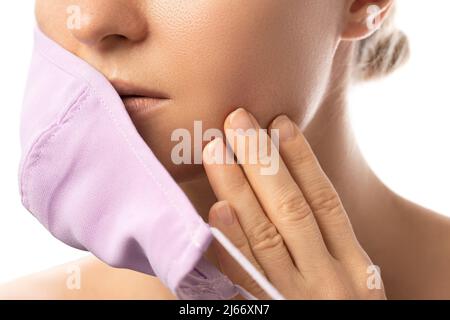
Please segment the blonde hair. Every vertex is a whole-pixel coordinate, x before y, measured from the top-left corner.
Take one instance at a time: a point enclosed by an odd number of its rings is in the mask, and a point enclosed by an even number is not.
[[[353,81],[359,81],[372,80],[389,74],[396,70],[408,60],[410,53],[410,48],[407,36],[395,26],[394,22],[395,8],[393,8],[382,27],[371,36],[357,43],[355,47],[353,69]]]

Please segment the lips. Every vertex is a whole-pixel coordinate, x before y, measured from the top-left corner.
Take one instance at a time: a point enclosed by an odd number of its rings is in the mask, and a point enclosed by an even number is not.
[[[123,95],[122,100],[126,108],[129,113],[135,113],[149,111],[157,108],[162,105],[162,103],[167,101],[167,99],[151,98],[147,97],[135,96],[124,96]]]
[[[126,108],[129,113],[139,113],[149,111],[160,107],[161,105],[169,100],[169,97],[164,93],[157,91],[141,87],[132,83],[121,80],[112,80],[111,82],[113,86],[119,94]]]

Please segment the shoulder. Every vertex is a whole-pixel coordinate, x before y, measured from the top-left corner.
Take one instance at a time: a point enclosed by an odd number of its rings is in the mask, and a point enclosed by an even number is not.
[[[102,262],[94,257],[90,256],[80,260],[65,264],[46,271],[30,275],[0,286],[0,299],[54,299],[58,300],[73,299],[139,299],[158,300],[175,299],[171,292],[156,278],[129,270],[112,268]]]
[[[391,258],[398,266],[392,269],[396,271],[391,277],[398,290],[393,295],[397,298],[436,299],[450,299],[450,218],[406,199],[400,197],[399,201],[398,220],[396,224],[399,233],[393,237],[397,240],[391,245],[397,250],[391,250],[398,255]]]

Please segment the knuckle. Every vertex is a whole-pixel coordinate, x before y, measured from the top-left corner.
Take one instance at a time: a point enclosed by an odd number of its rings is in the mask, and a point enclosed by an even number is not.
[[[249,247],[249,244],[247,239],[244,234],[239,234],[241,235],[235,236],[232,240],[232,241],[235,247],[239,249],[241,251],[243,251]]]
[[[249,241],[254,251],[266,251],[280,248],[283,244],[283,239],[274,225],[268,222],[263,222],[253,228],[252,232],[250,232],[249,237]]]
[[[317,208],[316,213],[322,215],[336,215],[340,213],[342,207],[341,202],[336,192],[329,187],[319,187],[314,193],[312,197],[311,204],[313,207]]]
[[[312,152],[308,149],[304,150],[304,149],[300,151],[292,153],[290,160],[291,164],[295,167],[304,167],[315,163],[316,159]]]
[[[301,219],[311,213],[311,209],[310,209],[308,204],[301,195],[302,194],[293,188],[285,187],[280,189],[277,197],[278,201],[277,210],[282,213],[283,218],[296,220]]]

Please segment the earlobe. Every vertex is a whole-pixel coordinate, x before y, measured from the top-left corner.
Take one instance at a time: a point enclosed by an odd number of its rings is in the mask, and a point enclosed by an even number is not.
[[[368,37],[381,27],[395,0],[352,0],[349,7],[341,36],[341,40],[353,41],[360,40]]]

